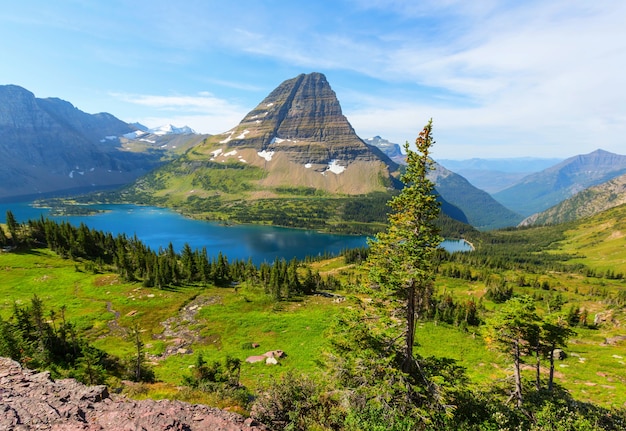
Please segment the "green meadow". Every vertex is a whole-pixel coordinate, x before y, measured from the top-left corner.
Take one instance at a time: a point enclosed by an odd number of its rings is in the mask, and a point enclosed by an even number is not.
[[[333,319],[349,302],[318,296],[303,296],[277,302],[260,287],[244,283],[236,287],[187,286],[168,289],[145,288],[139,283],[125,283],[114,273],[95,273],[84,271],[82,263],[60,258],[46,248],[26,252],[0,254],[0,317],[9,318],[15,304],[27,304],[34,294],[43,300],[45,309],[59,312],[63,307],[65,315],[94,346],[121,358],[132,358],[134,347],[125,330],[135,324],[140,328],[149,364],[154,370],[158,384],[144,384],[141,396],[176,397],[193,400],[204,400],[181,389],[184,376],[189,375],[199,353],[208,361],[221,361],[228,356],[241,359],[273,350],[283,350],[286,354],[277,366],[242,363],[240,381],[252,390],[267,385],[287,371],[319,377],[324,371],[323,363],[328,346],[326,332]],[[556,364],[556,383],[569,390],[574,398],[608,407],[620,407],[626,404],[625,341],[606,342],[625,334],[618,323],[624,319],[624,308],[611,305],[609,299],[625,289],[623,280],[609,280],[562,273],[541,274],[540,279],[549,281],[550,289],[519,288],[517,292],[534,295],[539,310],[544,312],[553,296],[560,292],[567,304],[574,304],[589,311],[588,320],[592,322],[596,314],[604,314],[608,321],[601,325],[578,328],[566,349],[568,357]],[[505,356],[489,348],[483,338],[480,326],[459,327],[443,322],[421,321],[416,329],[417,351],[420,355],[452,358],[466,368],[472,384],[479,387],[505,383],[511,372],[509,361]],[[485,298],[487,285],[480,281],[466,281],[439,275],[434,296],[451,295],[457,299],[471,297],[480,303],[485,317],[499,305]],[[312,264],[318,271],[341,278],[348,291],[338,293],[366,298],[364,293],[349,283],[365,275],[363,269],[344,263],[341,257]],[[527,358],[524,374],[529,381],[534,377],[533,358]],[[186,337],[188,341],[172,353],[166,351]],[[198,303],[192,317],[184,313],[185,307]],[[172,318],[169,335],[164,335],[164,322]],[[505,275],[511,280],[514,276],[514,271]],[[224,404],[214,398],[211,403]]]

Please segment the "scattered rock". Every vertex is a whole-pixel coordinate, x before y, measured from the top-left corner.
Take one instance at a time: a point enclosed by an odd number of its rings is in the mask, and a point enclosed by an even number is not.
[[[554,359],[563,360],[567,357],[566,353],[561,349],[554,349],[553,352],[553,357]]]
[[[273,359],[272,364],[277,364],[278,362],[275,358],[282,358],[286,356],[285,352],[281,350],[275,350],[273,351],[269,351],[261,355],[250,356],[246,358],[246,362],[251,363],[261,362],[264,361],[268,364],[270,363],[269,359]]]
[[[240,431],[246,430],[255,431],[268,430],[265,426],[251,419],[247,419],[237,414],[202,405],[193,405],[179,401],[163,400],[131,400],[119,395],[110,394],[105,386],[85,386],[72,379],[52,380],[48,372],[38,373],[22,368],[18,362],[5,358],[0,358],[0,430],[31,430],[53,431],[71,430],[93,431],[174,430],[198,431],[203,430]]]
[[[606,338],[604,344],[609,345],[616,345],[620,343],[621,342],[626,341],[626,335],[620,335],[614,337]]]
[[[266,364],[269,365],[277,365],[278,363],[277,359],[274,357],[267,357],[265,361]]]

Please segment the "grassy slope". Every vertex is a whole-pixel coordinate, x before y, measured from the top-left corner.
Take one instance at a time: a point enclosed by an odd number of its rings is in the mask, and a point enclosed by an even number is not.
[[[279,367],[268,367],[264,364],[243,364],[241,377],[242,382],[252,388],[269,382],[273,376],[291,369],[301,373],[321,373],[317,361],[322,360],[326,342],[324,332],[332,317],[343,306],[329,298],[307,297],[301,301],[287,302],[276,305],[258,288],[242,286],[236,291],[231,288],[183,288],[176,291],[145,289],[136,284],[120,283],[115,275],[77,272],[73,262],[60,259],[45,250],[26,254],[0,254],[2,273],[0,314],[4,319],[10,315],[14,301],[25,303],[36,293],[43,299],[46,309],[67,305],[66,315],[100,348],[123,357],[131,357],[132,345],[121,333],[109,330],[109,323],[115,320],[115,313],[107,311],[107,307],[118,312],[120,326],[129,326],[135,319],[143,330],[148,353],[157,354],[164,350],[166,342],[152,339],[152,335],[162,332],[160,322],[173,315],[184,305],[197,296],[219,297],[219,301],[201,309],[195,327],[204,338],[204,342],[191,345],[195,353],[201,352],[207,360],[222,360],[227,354],[242,359],[268,350],[281,349],[288,354]],[[603,327],[598,330],[580,330],[568,349],[570,356],[558,364],[557,382],[569,389],[576,398],[593,401],[608,406],[620,406],[626,403],[626,380],[623,374],[624,346],[603,346],[605,338],[620,334],[619,328]],[[509,372],[506,359],[487,349],[477,327],[465,332],[448,325],[426,322],[419,325],[417,333],[419,354],[451,357],[467,368],[472,380],[478,384],[489,384],[506,378]],[[600,287],[611,290],[623,288],[623,283],[616,281],[594,280],[563,274],[551,274],[549,280],[551,285],[589,310],[595,311],[606,308],[597,294]],[[176,388],[195,361],[196,354],[177,354],[154,364],[157,377],[164,382],[151,388],[151,396],[182,396]],[[438,292],[446,291],[459,298],[484,295],[485,287],[480,281],[470,283],[439,276],[437,283]],[[341,277],[348,277],[351,271],[343,265],[341,259],[319,263],[319,270]],[[261,344],[255,351],[245,348],[251,341]],[[485,300],[486,309],[492,309],[495,305]],[[532,377],[532,370],[527,370],[528,379]]]

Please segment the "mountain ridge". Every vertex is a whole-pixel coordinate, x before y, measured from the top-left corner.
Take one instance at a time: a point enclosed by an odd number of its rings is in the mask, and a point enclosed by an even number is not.
[[[527,217],[531,215],[545,210],[589,187],[605,182],[626,172],[626,156],[615,154],[599,149],[588,154],[573,156],[554,166],[528,176],[513,186],[492,195],[498,201],[506,207]]]
[[[0,86],[0,152],[11,162],[0,165],[0,198],[4,198],[82,188],[103,187],[123,184],[145,173],[159,161],[154,154],[139,154],[120,150],[110,141],[101,142],[102,138],[118,135],[132,131],[132,127],[108,113],[86,114],[70,103],[57,98],[43,99],[36,98],[33,93],[19,86]]]
[[[621,205],[626,204],[626,173],[599,185],[593,186],[586,189],[550,208],[540,213],[533,214],[525,219],[519,224],[522,226],[552,224],[558,224],[593,216],[600,213]]]

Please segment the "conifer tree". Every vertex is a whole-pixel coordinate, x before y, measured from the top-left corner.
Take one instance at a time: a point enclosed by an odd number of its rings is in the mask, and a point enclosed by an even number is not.
[[[488,344],[498,347],[512,357],[514,366],[515,387],[510,398],[517,399],[517,406],[521,407],[523,403],[523,398],[521,374],[521,358],[524,345],[532,345],[538,334],[540,320],[536,313],[534,302],[530,296],[519,296],[509,300],[487,321],[485,337]]]
[[[400,194],[393,198],[389,204],[392,209],[387,230],[378,234],[375,239],[369,242],[370,252],[368,259],[370,267],[370,279],[379,285],[383,292],[401,300],[404,308],[405,331],[404,335],[405,347],[402,368],[403,372],[410,372],[414,366],[413,348],[415,341],[415,324],[417,315],[427,303],[432,291],[434,275],[434,256],[438,247],[442,240],[435,222],[438,218],[440,209],[434,190],[434,185],[427,177],[429,171],[433,169],[430,148],[434,143],[432,136],[432,118],[418,136],[415,143],[416,151],[412,151],[407,141],[405,148],[408,163],[405,174],[401,178],[405,186]]]
[[[11,237],[12,243],[15,247],[19,243],[18,230],[19,225],[14,216],[12,212],[9,209],[6,213],[6,223],[9,233]]]

